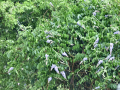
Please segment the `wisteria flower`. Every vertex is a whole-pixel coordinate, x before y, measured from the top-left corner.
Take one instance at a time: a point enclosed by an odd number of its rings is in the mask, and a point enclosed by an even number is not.
[[[10,70],[9,68],[8,73],[12,70],[14,69],[14,67],[10,67]]]
[[[98,37],[94,43],[94,45],[98,43],[99,42],[99,38]]]
[[[45,54],[46,60],[48,60],[49,55]]]
[[[82,62],[87,60],[87,57],[82,58],[84,59],[78,64],[82,64]]]
[[[115,34],[120,34],[120,31],[116,31],[116,32],[113,33]]]
[[[53,69],[59,74],[59,71],[57,66]]]
[[[52,77],[49,77],[48,80],[48,84],[52,79]]]
[[[54,7],[52,3],[50,1],[50,5],[53,7]]]
[[[97,65],[96,67],[98,67],[102,62],[103,64],[103,60],[100,60]]]
[[[105,17],[108,17],[110,15],[105,15]]]
[[[77,25],[85,29],[85,26],[80,24],[78,20]]]
[[[49,35],[47,36],[46,37],[46,38],[53,37]]]
[[[110,61],[115,59],[115,57],[112,57],[108,60]]]
[[[110,43],[110,54],[112,54],[113,44],[114,43]]]
[[[64,71],[59,72],[63,75],[62,76],[66,79],[66,75]]]
[[[95,48],[99,45],[97,44],[95,44],[94,47]]]
[[[87,60],[87,57],[85,57],[84,56],[83,61]]]
[[[116,68],[115,66],[115,71],[119,66],[119,64]]]
[[[96,12],[93,12],[93,15],[96,16]]]
[[[111,53],[110,55],[109,55],[104,59],[108,60],[111,56]]]
[[[99,86],[97,87],[95,87],[95,89],[99,89],[101,87]]]
[[[78,20],[77,25],[81,26],[81,24],[79,22]]]
[[[17,84],[20,85],[20,83]]]
[[[62,54],[62,55],[68,57],[68,56],[65,52],[63,53]]]
[[[52,71],[53,67],[55,71],[59,74],[59,72],[58,67],[54,64],[52,64],[51,69]]]
[[[52,69],[56,67],[56,65],[54,64],[52,64],[51,69],[52,72]]]
[[[45,42],[50,43],[52,42],[52,40],[48,40]]]

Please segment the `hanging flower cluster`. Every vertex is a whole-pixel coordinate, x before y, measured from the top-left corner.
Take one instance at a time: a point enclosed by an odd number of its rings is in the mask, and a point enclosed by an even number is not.
[[[14,69],[14,67],[10,67],[10,70],[9,68],[8,73]]]
[[[95,48],[99,45],[97,43],[99,42],[99,38],[98,37],[94,43],[94,48]]]
[[[120,31],[116,31],[116,32],[113,33],[115,34],[120,34]]]
[[[111,56],[111,53],[110,55],[109,55],[104,59],[108,60]]]
[[[61,54],[64,55],[62,56],[68,57],[68,56],[65,52]]]
[[[110,54],[112,54],[113,44],[114,43],[110,43]]]
[[[59,75],[59,72],[58,67],[54,64],[52,64],[51,69],[52,72],[53,67],[54,69]]]
[[[115,59],[115,57],[111,57],[109,60],[109,63],[110,61]]]
[[[59,74],[59,72],[58,67],[54,64],[52,64],[51,69],[52,72],[53,68],[56,72],[57,73]],[[66,80],[66,75],[64,71],[61,71],[60,74],[62,74],[62,75]],[[49,77],[48,80],[48,84],[52,79],[52,77]],[[65,52],[63,53],[62,54],[62,55],[68,57],[68,56]],[[46,54],[45,56],[47,61],[48,60],[48,56],[50,56]]]
[[[78,64],[81,64],[88,59],[86,58],[88,57],[84,57],[83,60]]]
[[[48,84],[52,79],[52,77],[49,77],[48,80]]]
[[[48,39],[46,42],[48,43],[52,43],[53,41]]]
[[[99,61],[96,67],[98,67],[102,62],[103,64],[103,60],[99,60]]]

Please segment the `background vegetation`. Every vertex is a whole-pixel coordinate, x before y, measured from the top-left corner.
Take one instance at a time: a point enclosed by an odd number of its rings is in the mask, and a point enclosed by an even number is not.
[[[1,0],[0,3],[0,89],[3,90],[65,90],[93,90],[97,89],[102,90],[116,90],[118,83],[120,83],[120,54],[119,56],[120,50],[120,1],[118,0]]]

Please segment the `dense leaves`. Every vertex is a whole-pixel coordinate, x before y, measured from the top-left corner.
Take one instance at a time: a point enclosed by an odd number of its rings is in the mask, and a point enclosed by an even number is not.
[[[102,90],[107,89],[112,90],[116,90],[118,82],[120,84],[120,72],[119,68],[120,62],[120,55],[119,57],[120,49],[120,27],[119,22],[120,24],[119,8],[120,10],[119,0],[105,0],[107,1],[99,0],[17,0],[19,1],[11,0],[1,1],[0,4],[0,79],[0,88],[7,90],[17,90],[15,89],[24,90],[57,90],[61,89],[78,90],[85,90],[100,89]]]

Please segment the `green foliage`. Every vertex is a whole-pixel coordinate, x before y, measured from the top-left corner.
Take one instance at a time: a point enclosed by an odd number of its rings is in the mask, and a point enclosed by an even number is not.
[[[61,89],[70,90],[90,90],[94,89],[99,86],[101,90],[108,89],[112,90],[116,90],[117,84],[120,83],[120,72],[119,68],[120,62],[120,55],[119,57],[120,49],[120,32],[117,34],[113,34],[120,29],[120,18],[119,13],[120,6],[117,0],[109,0],[105,1],[99,0],[24,0],[26,1],[20,0],[17,2],[14,0],[9,0],[7,1],[0,1],[0,19],[1,17],[0,24],[0,83],[0,88],[7,90],[42,90],[57,90]],[[106,58],[110,53],[112,58],[113,56],[115,60],[106,59]],[[65,72],[66,78],[63,77],[61,73],[63,71]],[[51,68],[53,64],[56,65],[52,71]],[[104,61],[98,65],[99,60]],[[48,80],[49,77],[53,77],[51,81]],[[111,43],[113,43],[113,49],[111,49]],[[60,73],[56,72],[58,67],[59,72]],[[96,40],[99,38],[98,42]]]

